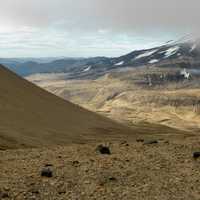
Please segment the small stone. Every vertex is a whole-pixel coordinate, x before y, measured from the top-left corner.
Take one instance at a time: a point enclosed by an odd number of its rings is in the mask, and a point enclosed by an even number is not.
[[[127,141],[123,141],[122,140],[121,145],[127,144]]]
[[[52,167],[54,165],[50,164],[45,164],[45,167]]]
[[[43,170],[42,168],[41,175],[43,177],[48,177],[49,178],[53,176],[53,173],[51,169],[49,168],[44,168]]]
[[[9,196],[7,192],[2,192],[0,195],[0,196],[2,199],[7,198],[9,198]]]
[[[193,158],[196,159],[200,157],[200,152],[194,152],[193,154]]]
[[[57,190],[59,195],[65,194],[66,192],[66,187],[65,182],[62,181],[58,183],[57,186]]]
[[[101,145],[99,145],[96,150],[102,154],[106,154],[109,155],[111,154],[109,147]]]
[[[118,180],[114,177],[109,177],[109,181],[116,181]]]
[[[31,191],[30,192],[33,194],[39,194],[39,190],[37,188],[33,188],[29,190]]]
[[[125,146],[129,146],[130,145],[126,142],[128,141],[122,141],[120,144]]]
[[[144,142],[144,139],[136,139],[136,142]]]
[[[64,188],[59,188],[58,190],[58,194],[61,195],[66,193],[66,189]]]
[[[156,140],[150,140],[143,143],[145,145],[153,144],[157,144],[159,142]]]
[[[72,165],[76,167],[80,166],[80,162],[78,161],[74,161],[73,160]]]

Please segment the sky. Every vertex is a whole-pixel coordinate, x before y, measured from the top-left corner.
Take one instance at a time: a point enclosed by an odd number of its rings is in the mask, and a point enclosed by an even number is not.
[[[0,57],[57,57],[61,56],[70,57],[79,57],[106,56],[113,57],[128,53],[134,50],[150,48],[161,45],[170,40],[177,40],[178,38],[191,33],[198,35],[200,26],[199,17],[200,19],[200,1],[196,0],[103,0],[7,0],[1,2],[0,11]]]

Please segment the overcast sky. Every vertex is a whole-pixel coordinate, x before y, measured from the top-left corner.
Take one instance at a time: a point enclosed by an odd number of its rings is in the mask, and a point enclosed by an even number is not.
[[[53,56],[84,57],[101,55],[108,56],[116,56],[127,53],[133,50],[147,48],[159,45],[169,40],[178,38],[189,33],[199,33],[200,5],[200,0],[105,0],[6,0],[1,2],[0,11],[0,57],[44,57]]]

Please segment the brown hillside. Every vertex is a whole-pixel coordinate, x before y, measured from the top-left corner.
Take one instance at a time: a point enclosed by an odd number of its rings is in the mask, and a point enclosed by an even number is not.
[[[53,145],[64,145],[70,143],[83,143],[91,141],[126,140],[135,139],[137,135],[143,134],[143,136],[162,135],[168,136],[173,135],[184,135],[185,132],[181,131],[161,125],[159,126],[148,123],[142,123],[129,129],[126,125],[122,125],[109,119],[80,107],[54,95],[40,88],[11,72],[2,66],[0,66],[0,137],[0,148],[4,149],[7,148],[32,147],[37,147]]]
[[[86,110],[51,94],[29,82],[19,77],[2,66],[0,66],[0,142],[0,147],[3,148],[30,147],[34,147],[42,145],[60,145],[72,142],[82,143],[88,140],[98,139],[100,140],[112,135],[112,139],[116,138],[121,135],[132,134],[132,130],[126,127],[101,116]]]

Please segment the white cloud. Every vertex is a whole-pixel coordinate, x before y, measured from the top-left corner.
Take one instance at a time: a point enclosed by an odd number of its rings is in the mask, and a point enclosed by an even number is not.
[[[188,28],[195,28],[199,29],[199,21],[200,15],[199,11],[200,3],[198,0],[166,0],[168,1],[160,0],[7,0],[1,2],[0,13],[0,24],[6,24],[28,26],[38,26],[43,27],[61,23],[63,25],[67,28],[79,29],[87,31],[88,30],[110,29],[118,31],[133,31],[137,29],[150,28],[163,28],[167,29],[172,28],[177,29],[177,27],[185,29]]]
[[[65,29],[58,29],[53,27],[45,28],[46,29],[23,26],[21,27],[6,29],[0,32],[0,57],[35,57],[64,56],[75,57],[104,56],[119,56],[123,54],[129,53],[135,49],[147,48],[159,45],[171,38],[171,35],[163,37],[157,38],[156,43],[153,36],[140,36],[132,34],[125,34],[112,32],[107,30],[99,30],[96,32],[89,32],[82,33],[70,31],[66,31]]]
[[[100,55],[111,56],[116,56],[124,54],[136,49],[147,48],[159,45],[168,40],[175,38],[180,35],[190,32],[199,28],[199,12],[200,2],[196,0],[186,1],[188,0],[170,0],[166,1],[156,0],[7,0],[1,2],[0,11],[0,57],[27,56],[96,56]]]

